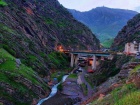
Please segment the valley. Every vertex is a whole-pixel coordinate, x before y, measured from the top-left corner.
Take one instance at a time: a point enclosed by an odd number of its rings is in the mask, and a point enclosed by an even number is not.
[[[102,6],[104,7],[98,7],[91,10],[82,12],[70,9],[69,11],[75,18],[76,19],[90,28],[91,30],[96,36],[100,41],[103,46],[107,48],[111,47],[112,41],[109,40],[113,40],[116,36],[119,31],[127,24],[127,21],[134,17],[138,13],[134,11],[122,9],[115,9],[106,7]],[[110,41],[110,43],[107,42]]]
[[[98,7],[86,12],[81,12],[63,7],[58,0],[0,0],[0,105],[139,105],[140,103],[139,96],[140,98],[140,30],[140,14],[132,10],[114,9],[106,7]]]

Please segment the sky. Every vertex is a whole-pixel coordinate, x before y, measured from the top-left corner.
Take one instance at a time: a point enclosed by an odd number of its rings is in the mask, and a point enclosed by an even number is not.
[[[118,8],[123,9],[134,10],[138,12],[140,12],[140,0],[58,0],[60,3],[61,4],[65,7],[71,9],[75,9],[81,11],[86,11],[90,10],[94,8],[103,6],[113,8]]]

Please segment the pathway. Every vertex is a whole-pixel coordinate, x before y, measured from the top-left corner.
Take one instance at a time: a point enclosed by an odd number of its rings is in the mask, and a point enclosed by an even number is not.
[[[85,84],[86,85],[88,90],[88,94],[87,97],[91,97],[93,92],[93,90],[90,85],[85,79],[85,76],[86,72],[82,67],[81,70],[82,68],[82,73],[79,75],[83,84],[84,82]]]

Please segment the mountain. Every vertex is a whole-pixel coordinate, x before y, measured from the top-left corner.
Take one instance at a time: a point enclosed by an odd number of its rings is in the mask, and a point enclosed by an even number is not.
[[[0,104],[9,105],[32,105],[40,99],[47,96],[50,91],[47,84],[51,77],[51,73],[69,68],[69,64],[68,59],[63,53],[55,52],[58,45],[62,45],[64,49],[75,50],[95,50],[99,49],[99,41],[86,26],[79,22],[75,20],[71,14],[56,0],[0,0]]]
[[[2,43],[5,49],[11,50],[9,52],[13,55],[18,58],[22,58],[25,63],[31,63],[38,71],[43,69],[44,71],[48,68],[46,64],[47,60],[44,56],[55,49],[57,45],[61,45],[66,49],[71,49],[75,50],[79,49],[83,50],[88,49],[95,50],[99,48],[99,41],[86,26],[76,21],[68,11],[63,7],[59,3],[57,0],[27,0],[29,1],[23,0],[4,0],[7,4],[7,6],[1,6],[0,9],[0,33],[1,31],[0,38]],[[30,62],[26,62],[27,58],[29,60],[34,59]],[[39,64],[38,67],[35,65]],[[41,64],[38,63],[41,61]],[[36,62],[31,62],[34,61]],[[45,66],[40,66],[43,65]]]
[[[135,8],[135,12],[136,11],[140,12],[140,6],[139,6]]]
[[[74,10],[69,10],[70,14],[71,12],[73,16],[79,21],[83,23],[91,29],[94,34],[95,32],[95,34],[100,40],[102,42],[108,39],[112,39],[113,38],[117,35],[118,31],[122,29],[125,24],[126,26],[127,21],[137,14],[137,12],[129,10],[118,9],[114,9],[105,7],[98,7],[89,11],[81,12]]]
[[[121,31],[119,31],[119,32],[115,39],[114,38],[114,43],[112,45],[112,49],[114,50],[118,50],[123,51],[124,49],[125,43],[130,42],[136,41],[140,42],[140,14],[139,14],[135,16],[134,17],[134,18],[128,21],[126,27],[125,25]]]

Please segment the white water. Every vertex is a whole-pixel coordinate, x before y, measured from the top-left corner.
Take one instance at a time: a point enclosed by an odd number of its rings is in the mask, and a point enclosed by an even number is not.
[[[42,103],[55,95],[56,95],[58,89],[57,88],[57,87],[59,84],[64,82],[69,75],[64,75],[66,76],[63,76],[62,80],[57,84],[52,87],[51,92],[49,96],[45,98],[40,100],[37,105],[41,105]]]

